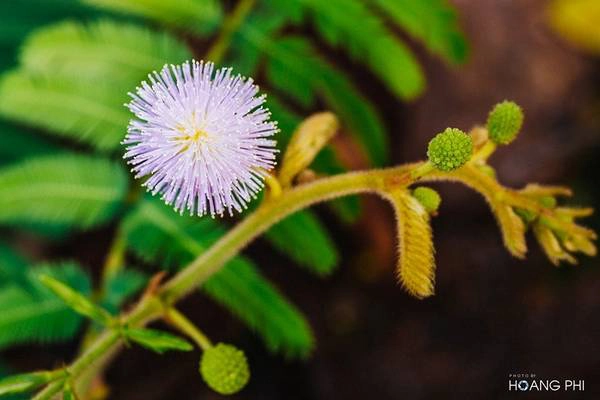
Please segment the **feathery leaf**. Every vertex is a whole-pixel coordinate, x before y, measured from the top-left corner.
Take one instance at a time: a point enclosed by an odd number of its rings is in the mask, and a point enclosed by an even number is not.
[[[434,294],[435,264],[431,227],[429,221],[429,215],[419,201],[411,195],[409,191],[402,189],[396,189],[387,195],[394,208],[396,217],[399,249],[399,259],[397,272],[399,280],[407,291],[412,295],[418,298],[428,297]]]
[[[464,62],[468,53],[468,47],[464,36],[460,30],[457,21],[456,13],[452,6],[445,0],[369,0],[376,4],[384,11],[401,27],[414,37],[421,41],[430,51],[442,57],[447,61],[456,64]]]
[[[150,72],[161,68],[167,63],[177,64],[191,58],[191,53],[185,46],[172,36],[165,32],[155,32],[147,28],[133,24],[116,22],[109,20],[102,20],[87,25],[73,21],[65,21],[37,30],[28,37],[23,45],[20,58],[22,66],[29,72],[54,78],[79,79],[91,82],[108,81],[122,83],[123,92],[131,90]]]
[[[237,257],[225,265],[220,271],[204,283],[201,289],[216,301],[228,309],[262,337],[269,349],[291,355],[306,355],[312,347],[313,339],[309,326],[301,314],[273,285],[260,275],[256,268],[249,260],[242,257]],[[148,200],[141,203],[137,209],[126,218],[125,230],[129,247],[140,257],[167,267],[184,265],[203,252],[225,232],[213,219],[199,219],[193,217],[179,216],[159,201]]]
[[[0,222],[8,223],[31,222],[43,222],[87,228],[104,222],[111,217],[126,194],[127,177],[124,168],[107,160],[83,156],[69,155],[48,156],[27,160],[16,165],[0,169]]]
[[[26,275],[27,285],[12,283],[0,287],[0,348],[22,343],[58,341],[69,339],[76,333],[82,320],[80,316],[72,311],[69,307],[52,293],[43,287],[37,280],[37,275],[41,273],[49,275],[66,282],[80,293],[89,294],[91,290],[89,277],[74,263],[63,263],[56,265],[44,265],[28,269]]]
[[[198,34],[208,34],[215,30],[219,23],[222,17],[222,10],[219,2],[215,0],[171,0],[167,1],[163,0],[80,0],[83,2],[94,6],[112,11],[139,16],[150,19],[165,25],[175,28],[188,30]]]
[[[27,124],[48,130],[52,133],[94,146],[100,150],[113,150],[118,147],[125,134],[130,116],[123,104],[127,99],[127,94],[100,82],[83,82],[72,79],[52,79],[32,76],[22,71],[13,71],[4,75],[0,81],[0,115]]]
[[[315,50],[306,39],[299,37],[289,37],[280,40],[274,41],[253,26],[247,25],[242,31],[249,44],[262,48],[268,59],[267,77],[273,86],[290,96],[301,104],[308,107],[314,105],[317,93],[325,102],[340,118],[349,128],[351,134],[364,151],[369,160],[375,165],[383,165],[387,159],[387,139],[382,122],[374,106],[363,96],[346,75],[333,67],[318,56]]]
[[[386,83],[392,91],[402,98],[411,99],[417,96],[424,90],[425,80],[419,64],[407,46],[394,37],[393,33],[385,26],[384,22],[361,1],[337,0],[289,0],[293,2],[301,3],[313,18],[316,27],[323,39],[335,47],[341,47],[349,51],[350,55],[358,60],[366,63],[376,75]]]
[[[64,283],[60,280],[45,274],[40,274],[38,277],[39,282],[52,292],[57,297],[62,300],[65,304],[78,313],[106,326],[110,325],[112,318],[110,314],[103,308],[95,304],[86,296],[80,293],[69,285]]]

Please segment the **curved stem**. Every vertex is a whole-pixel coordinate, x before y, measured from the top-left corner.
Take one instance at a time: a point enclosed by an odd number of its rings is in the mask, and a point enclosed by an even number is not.
[[[350,194],[365,192],[376,192],[384,189],[387,181],[394,182],[395,177],[407,175],[407,171],[421,164],[413,164],[404,166],[380,170],[353,172],[322,179],[284,191],[281,195],[267,200],[260,207],[227,233],[206,252],[198,257],[162,286],[151,296],[144,297],[133,310],[121,318],[122,323],[132,326],[143,326],[161,317],[165,307],[172,305],[198,287],[216,272],[251,241],[280,220],[297,211],[319,202]],[[76,379],[88,369],[101,368],[108,355],[114,355],[121,343],[119,333],[114,330],[106,330],[93,341],[85,352],[68,367],[71,378]],[[54,382],[36,395],[33,400],[50,400],[62,389],[62,385]],[[409,184],[411,180],[401,180]]]

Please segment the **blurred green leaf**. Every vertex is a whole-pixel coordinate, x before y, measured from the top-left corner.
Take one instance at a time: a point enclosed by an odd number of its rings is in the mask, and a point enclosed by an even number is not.
[[[68,285],[48,275],[40,274],[37,279],[55,295],[59,298],[72,309],[78,313],[104,325],[110,325],[112,318],[108,312],[95,304],[84,295],[79,292]]]
[[[4,396],[9,394],[13,394],[31,391],[49,382],[54,379],[56,374],[50,372],[44,371],[42,372],[35,372],[15,375],[0,379],[0,396]]]
[[[257,269],[251,261],[242,257],[236,257],[204,284],[203,289],[210,295],[248,325],[252,329],[261,335],[267,347],[271,351],[281,353],[289,357],[306,357],[314,347],[314,338],[309,324],[299,310],[285,298],[283,294],[260,274]]]
[[[99,12],[83,5],[77,0],[6,0],[0,2],[0,16],[3,16],[0,26],[0,71],[13,66],[17,60],[17,50],[23,38],[31,31],[45,24],[61,19],[77,17],[83,18],[98,15]]]
[[[63,302],[38,282],[37,278],[38,274],[46,274],[67,283],[81,293],[89,295],[91,291],[90,278],[75,263],[63,263],[61,264],[46,264],[25,270],[24,276],[26,280],[26,284],[14,282],[0,286],[0,349],[22,343],[60,341],[71,338],[77,331],[83,318],[74,312]]]
[[[307,210],[292,214],[275,225],[266,232],[265,236],[271,244],[283,253],[291,257],[293,260],[320,275],[326,275],[331,273],[338,263],[339,257],[335,245],[327,231],[313,213]]]
[[[122,85],[122,92],[133,90],[148,73],[160,69],[167,63],[179,64],[193,56],[187,47],[172,36],[164,32],[156,32],[138,25],[107,20],[102,20],[87,25],[73,21],[65,21],[37,30],[27,38],[23,46],[20,58],[23,68],[32,73],[54,78],[79,79],[89,82],[106,81]]]
[[[301,4],[312,18],[321,37],[332,46],[344,48],[353,57],[359,61],[366,63],[375,74],[398,96],[405,99],[411,99],[421,94],[425,85],[425,79],[417,60],[407,46],[395,37],[393,33],[385,25],[384,21],[361,1],[335,0],[288,0],[291,2]]]
[[[189,351],[193,350],[193,346],[187,341],[177,336],[160,330],[140,328],[128,328],[123,331],[128,339],[146,348],[161,354],[167,351],[175,350],[176,351]]]
[[[103,223],[113,216],[126,195],[127,185],[127,176],[123,167],[110,161],[98,158],[72,155],[48,156],[31,159],[12,166],[0,168],[0,223],[18,223],[23,221],[51,223],[86,228]]]
[[[219,1],[213,0],[98,0],[80,0],[84,3],[104,9],[117,12],[143,17],[174,28],[188,30],[198,34],[204,35],[213,32],[222,20],[222,9]]]
[[[201,289],[239,318],[262,337],[269,349],[293,356],[306,355],[312,347],[313,338],[308,324],[302,315],[270,282],[260,275],[255,266],[246,258],[236,257],[225,265],[220,271],[203,284]],[[159,201],[148,200],[141,203],[137,209],[127,217],[125,228],[128,244],[136,254],[146,260],[161,264],[165,267],[173,265],[181,266],[190,261],[203,252],[226,232],[213,219],[180,216]]]
[[[458,25],[456,13],[453,7],[445,0],[369,0],[376,4],[384,11],[401,27],[424,44],[431,52],[439,55],[449,62],[457,64],[465,61],[468,53],[468,47],[465,39]]]
[[[113,150],[117,148],[124,137],[130,116],[123,103],[127,101],[127,93],[115,89],[104,82],[83,82],[72,79],[52,79],[32,76],[22,71],[13,71],[4,75],[0,81],[0,115],[24,123],[49,130],[52,133],[91,145],[101,150]]]
[[[264,35],[260,31],[248,25],[244,29],[243,33],[250,44],[263,49],[269,60],[267,71],[267,77],[273,86],[290,96],[301,104],[306,107],[314,105],[315,99],[315,94],[319,94],[335,114],[350,128],[350,132],[364,151],[366,155],[374,165],[383,165],[387,159],[387,139],[383,125],[375,108],[354,86],[350,79],[322,59],[318,57],[315,50],[306,39],[299,37],[289,37],[275,41]]]

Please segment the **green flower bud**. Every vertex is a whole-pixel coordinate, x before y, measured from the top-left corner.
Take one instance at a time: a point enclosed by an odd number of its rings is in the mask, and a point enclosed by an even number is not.
[[[508,144],[514,140],[521,129],[524,117],[522,110],[516,103],[509,101],[505,101],[496,105],[490,113],[487,122],[487,126],[489,137],[494,143],[504,145]]]
[[[430,188],[421,186],[413,190],[412,194],[423,206],[427,212],[431,214],[436,211],[439,207],[441,202],[441,198],[439,194],[434,190]]]
[[[427,154],[430,162],[439,170],[448,172],[460,167],[468,161],[472,155],[473,151],[473,145],[471,137],[459,129],[453,128],[448,128],[443,132],[438,134],[429,142]]]
[[[200,363],[200,373],[205,381],[212,389],[221,394],[226,395],[233,394],[241,390],[248,382],[250,377],[250,373],[246,357],[242,351],[231,345],[222,343],[218,343],[204,351]]]

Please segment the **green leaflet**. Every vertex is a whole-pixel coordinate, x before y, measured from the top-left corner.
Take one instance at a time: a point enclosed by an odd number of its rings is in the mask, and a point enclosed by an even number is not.
[[[9,368],[3,360],[0,360],[0,378],[3,379],[15,374],[17,372],[10,368]],[[14,394],[10,395],[6,394],[7,395],[3,395],[2,399],[5,400],[26,400],[29,398],[25,396],[27,395],[21,394]]]
[[[193,57],[187,47],[172,36],[164,32],[159,33],[138,25],[107,20],[102,20],[91,24],[84,24],[72,21],[66,21],[39,29],[29,36],[23,45],[20,58],[23,68],[35,74],[70,79],[80,79],[87,82],[97,82],[106,81],[119,84],[122,88],[122,92],[133,90],[146,75],[152,71],[161,69],[166,63],[178,64]],[[112,89],[118,91],[117,87]]]
[[[447,61],[456,64],[464,62],[468,54],[468,47],[464,36],[459,27],[455,10],[446,0],[369,0],[377,5],[384,11],[401,27],[414,37],[421,41],[431,52],[442,57]]]
[[[15,375],[0,379],[0,396],[5,396],[10,394],[14,394],[31,391],[57,378],[57,372],[41,371],[37,372]]]
[[[182,29],[191,31],[197,34],[205,35],[214,31],[222,20],[222,9],[219,1],[213,0],[98,0],[80,0],[84,3],[104,9],[108,10],[137,16],[147,18],[168,26],[178,29]]]
[[[104,222],[111,218],[126,195],[127,185],[127,176],[123,167],[105,159],[75,155],[61,155],[34,158],[9,167],[0,169],[0,223],[32,222],[37,223],[49,223],[87,228]]]
[[[89,295],[91,290],[89,277],[74,263],[64,263],[53,265],[43,265],[22,271],[26,285],[17,282],[13,282],[0,286],[0,349],[16,344],[36,342],[63,341],[71,338],[77,331],[82,320],[80,316],[72,311],[69,307],[52,293],[43,287],[37,280],[37,275],[41,273],[49,275],[66,282],[82,294]]]
[[[193,346],[187,341],[179,337],[169,333],[155,329],[137,328],[126,328],[124,333],[128,339],[146,348],[161,354],[167,351],[175,350],[178,351],[189,351],[193,350]]]
[[[117,149],[125,134],[130,115],[123,105],[127,98],[127,94],[100,82],[83,82],[74,80],[34,77],[22,71],[13,71],[4,75],[0,81],[0,115],[27,124],[46,129],[55,134],[88,144],[105,151]]]
[[[411,99],[421,94],[425,85],[425,79],[418,63],[411,51],[401,42],[394,35],[385,25],[383,21],[364,4],[360,1],[346,0],[289,0],[303,5],[305,9],[311,16],[318,31],[325,41],[333,46],[345,48],[356,60],[366,63],[375,74],[398,96],[405,99]]]
[[[110,326],[112,322],[112,318],[110,314],[101,307],[95,304],[86,296],[82,294],[67,284],[46,274],[39,274],[38,279],[40,282],[56,296],[72,309],[78,313],[106,326]]]
[[[225,266],[222,270],[207,281],[202,288],[209,296],[228,309],[262,337],[269,349],[293,356],[305,355],[312,349],[313,339],[309,326],[300,312],[280,294],[278,290],[261,275],[250,261],[242,257],[236,257]],[[203,252],[225,232],[214,220],[207,218],[200,219],[193,217],[179,216],[159,201],[148,200],[141,203],[137,209],[127,217],[125,228],[128,244],[136,254],[146,260],[161,264],[166,267],[174,265],[181,266]]]
[[[285,254],[289,255],[293,260],[320,275],[326,275],[331,273],[338,262],[339,257],[335,245],[325,229],[312,212],[305,210],[294,214],[286,218],[271,228],[265,233],[265,237],[279,250]]]

